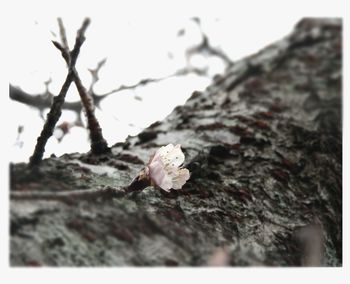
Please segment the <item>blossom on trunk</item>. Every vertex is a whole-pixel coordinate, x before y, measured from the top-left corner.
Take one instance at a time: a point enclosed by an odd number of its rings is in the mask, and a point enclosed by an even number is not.
[[[179,144],[175,146],[171,144],[166,145],[157,150],[155,154],[151,158],[145,169],[145,173],[150,179],[153,185],[156,185],[163,189],[163,190],[168,191],[171,189],[181,189],[182,187],[190,177],[190,173],[188,169],[180,167],[184,163],[185,157],[181,149],[181,145]]]

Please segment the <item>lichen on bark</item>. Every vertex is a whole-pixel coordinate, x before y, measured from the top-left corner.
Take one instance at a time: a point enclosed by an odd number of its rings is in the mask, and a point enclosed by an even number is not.
[[[208,264],[219,247],[227,254],[226,265],[237,266],[342,266],[342,131],[341,108],[342,52],[342,27],[340,19],[303,19],[289,36],[251,56],[234,63],[203,92],[195,91],[184,106],[179,106],[163,121],[153,124],[140,134],[112,147],[112,152],[98,156],[87,154],[67,154],[59,158],[50,158],[43,161],[41,167],[34,172],[28,170],[25,164],[11,164],[11,191],[39,191],[49,192],[92,189],[107,186],[118,188],[126,186],[146,164],[151,154],[163,145],[180,143],[186,155],[186,166],[191,172],[191,178],[182,189],[168,193],[149,187],[140,192],[128,194],[121,198],[106,198],[102,196],[92,200],[10,200],[11,231],[10,246],[11,266],[34,266],[38,265],[59,266],[199,266]]]

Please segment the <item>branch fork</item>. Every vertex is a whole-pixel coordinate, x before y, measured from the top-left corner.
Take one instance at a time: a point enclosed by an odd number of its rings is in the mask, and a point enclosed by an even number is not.
[[[86,18],[77,33],[76,40],[73,48],[70,52],[62,20],[58,19],[62,44],[53,40],[54,46],[61,51],[62,56],[68,65],[68,74],[59,94],[53,99],[53,102],[42,131],[37,140],[37,143],[33,155],[31,156],[29,165],[34,166],[40,164],[44,153],[47,140],[52,136],[55,126],[61,115],[63,106],[67,92],[72,82],[74,81],[80,96],[88,121],[88,127],[90,132],[91,152],[94,154],[103,154],[111,151],[106,141],[103,137],[101,128],[94,114],[94,105],[92,100],[82,83],[78,74],[75,68],[75,66],[81,47],[85,40],[85,33],[87,28],[90,23],[90,19]]]

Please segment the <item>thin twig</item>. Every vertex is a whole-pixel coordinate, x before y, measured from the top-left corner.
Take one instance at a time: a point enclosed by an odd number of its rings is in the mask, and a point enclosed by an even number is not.
[[[107,143],[102,134],[102,130],[96,117],[94,113],[94,104],[92,100],[91,96],[89,96],[79,77],[75,69],[74,72],[74,81],[81,98],[87,118],[88,126],[89,130],[91,147],[92,153],[97,154],[102,154],[108,152],[110,152],[110,148],[108,147]]]
[[[107,59],[102,59],[97,65],[96,69],[89,69],[92,76],[92,80],[87,92],[92,101],[92,105],[99,107],[101,102],[110,95],[116,93],[126,90],[131,90],[148,85],[148,84],[160,82],[167,79],[179,76],[185,76],[189,74],[195,74],[199,76],[208,76],[206,68],[202,69],[190,66],[180,69],[173,73],[159,78],[147,78],[139,80],[137,83],[129,85],[122,85],[110,91],[103,94],[96,94],[93,89],[94,86],[99,79],[98,73],[105,63]],[[41,94],[32,95],[25,92],[17,87],[15,87],[10,84],[10,90],[9,95],[11,99],[24,104],[37,108],[40,112],[42,114],[45,109],[51,107],[52,103],[52,94],[48,96],[48,92]],[[66,33],[62,19],[58,17],[58,22],[62,44],[55,41],[52,42],[60,51],[66,62],[69,62],[69,50]],[[79,100],[75,102],[64,102],[62,109],[70,110],[75,112],[77,116],[77,121],[73,124],[77,126],[82,126],[80,114],[82,110],[82,104]]]
[[[52,97],[46,96],[46,92],[42,94],[30,94],[22,90],[21,89],[10,84],[9,87],[9,98],[17,102],[22,103],[31,107],[33,107],[39,110],[39,111],[43,111],[43,110],[51,107],[52,103]],[[66,102],[62,105],[62,109],[69,110],[79,113],[80,113],[82,109],[81,103],[82,102],[79,101],[75,102]]]
[[[69,68],[68,62],[69,64],[70,58],[69,50],[65,49],[60,43],[56,41],[52,41],[52,42],[56,48],[60,50],[61,52],[62,57],[64,58]]]
[[[233,65],[234,63],[221,49],[214,47],[211,45],[208,37],[204,32],[202,28],[200,19],[196,17],[195,17],[191,19],[196,23],[201,34],[202,38],[201,42],[197,45],[187,50],[186,55],[188,62],[190,57],[196,54],[201,53],[206,53],[210,55],[218,57],[223,60],[223,61],[226,65],[227,68]]]
[[[10,191],[10,199],[17,200],[42,200],[40,199],[48,200],[69,201],[85,199],[108,198],[120,198],[132,193],[136,194],[151,185],[150,179],[146,178],[140,173],[137,177],[133,179],[129,185],[125,187],[116,188],[109,186],[105,186],[104,188],[92,189],[61,191]]]
[[[68,50],[69,50],[69,47],[66,34],[62,19],[60,18],[57,19],[58,21],[60,33],[60,37],[62,42],[63,47]]]
[[[106,58],[105,58],[99,62],[98,63],[96,67],[97,68],[92,69],[88,69],[92,77],[92,80],[88,91],[91,96],[93,96],[94,92],[93,89],[96,83],[98,82],[99,78],[99,73],[100,69],[104,66],[106,62]]]
[[[87,28],[90,23],[90,19],[88,18],[86,18],[83,23],[81,28],[78,30],[76,38],[75,44],[72,51],[70,53],[70,65],[69,63],[70,68],[74,68],[78,55],[80,51],[80,48],[82,44],[85,40],[85,32]]]
[[[114,93],[120,92],[126,90],[132,90],[142,86],[144,86],[151,83],[155,83],[175,77],[180,76],[185,76],[189,74],[195,74],[201,76],[207,76],[207,69],[203,69],[189,66],[184,68],[180,69],[173,73],[162,77],[156,78],[150,78],[142,79],[136,83],[131,85],[122,85],[117,88],[110,91],[106,93],[98,95],[98,98],[101,100],[110,95]]]
[[[199,76],[208,76],[206,69],[195,68],[190,66],[179,70],[171,74],[162,77],[156,78],[147,78],[139,80],[137,83],[129,85],[122,85],[112,90],[102,94],[95,94],[90,84],[89,93],[93,99],[94,105],[99,106],[102,100],[113,94],[126,90],[133,90],[139,87],[144,87],[149,84],[155,83],[172,78],[180,76],[185,76],[189,74],[195,74]],[[33,95],[26,92],[17,87],[10,84],[10,88],[9,97],[13,100],[27,105],[36,108],[41,111],[51,106],[51,98],[46,96],[45,94],[37,94]],[[64,102],[62,109],[74,111],[79,118],[82,110],[82,105],[80,101],[76,101],[74,102]],[[90,70],[91,74],[94,70]]]
[[[62,56],[66,62],[72,70],[74,78],[74,82],[77,88],[82,104],[84,108],[87,119],[87,124],[89,129],[91,148],[92,154],[102,154],[110,151],[106,141],[103,137],[102,130],[96,117],[94,113],[94,104],[93,100],[83,85],[80,78],[78,73],[73,65],[70,64],[74,64],[74,54],[75,48],[69,53],[68,45],[66,39],[66,35],[62,20],[59,18],[58,20],[60,31],[61,38],[63,45],[59,44],[58,42],[54,42],[55,47],[61,51]],[[80,31],[80,32],[84,32],[84,25]],[[77,40],[79,37],[79,33],[78,31]]]
[[[95,199],[100,197],[111,198],[118,198],[123,197],[126,193],[124,189],[120,188],[120,189],[107,186],[107,187],[100,189],[86,189],[56,192],[40,191],[10,191],[10,199],[17,200],[49,200],[70,201],[76,199]]]
[[[33,154],[30,158],[29,166],[38,165],[41,161],[45,150],[45,146],[48,139],[52,136],[55,126],[61,115],[62,111],[62,106],[65,100],[65,97],[72,82],[74,78],[74,67],[82,45],[85,39],[84,34],[88,25],[90,21],[89,19],[85,19],[83,23],[81,28],[78,30],[75,45],[70,55],[70,61],[69,70],[65,81],[58,95],[54,97],[53,102],[42,131],[39,137],[38,137],[36,146]]]
[[[70,85],[73,79],[73,72],[69,71],[65,81],[58,96],[54,97],[52,106],[47,116],[47,119],[45,123],[42,131],[39,137],[38,137],[36,146],[33,154],[30,158],[30,162],[29,165],[32,166],[39,164],[41,161],[45,150],[45,146],[47,141],[52,135],[56,124],[60,117],[62,112],[61,108],[64,102],[64,100]]]

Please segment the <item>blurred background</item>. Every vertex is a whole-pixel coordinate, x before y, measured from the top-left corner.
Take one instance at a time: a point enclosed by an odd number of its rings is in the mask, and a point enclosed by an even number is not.
[[[89,88],[92,78],[91,70],[95,70],[100,61],[101,67],[98,73],[99,79],[93,86],[94,94],[99,95],[110,93],[103,98],[95,111],[101,125],[104,136],[110,146],[125,139],[129,135],[135,135],[154,122],[165,118],[176,106],[184,103],[195,90],[203,90],[209,85],[216,74],[222,74],[228,66],[238,60],[255,52],[287,35],[300,18],[295,16],[287,16],[267,19],[263,14],[260,18],[241,17],[239,13],[212,17],[198,15],[155,16],[138,14],[114,17],[108,16],[91,16],[91,24],[86,33],[86,39],[77,62],[77,69],[85,87]],[[9,74],[10,84],[21,89],[28,94],[36,95],[48,93],[57,95],[67,73],[66,66],[60,54],[50,40],[60,40],[57,18],[46,16],[40,17],[20,17],[12,29],[10,44],[11,53],[16,55],[10,65]],[[10,159],[14,162],[27,162],[32,153],[38,136],[42,128],[48,109],[41,110],[12,100],[10,106],[12,116],[8,126],[11,143]],[[64,110],[53,136],[47,143],[45,157],[55,154],[59,156],[65,153],[89,151],[88,133],[84,127],[85,123],[84,114],[68,110]],[[69,45],[73,48],[76,32],[84,18],[71,15],[61,17],[66,29]],[[79,101],[79,96],[73,83],[65,100],[71,102]],[[118,90],[122,85],[124,90]]]

